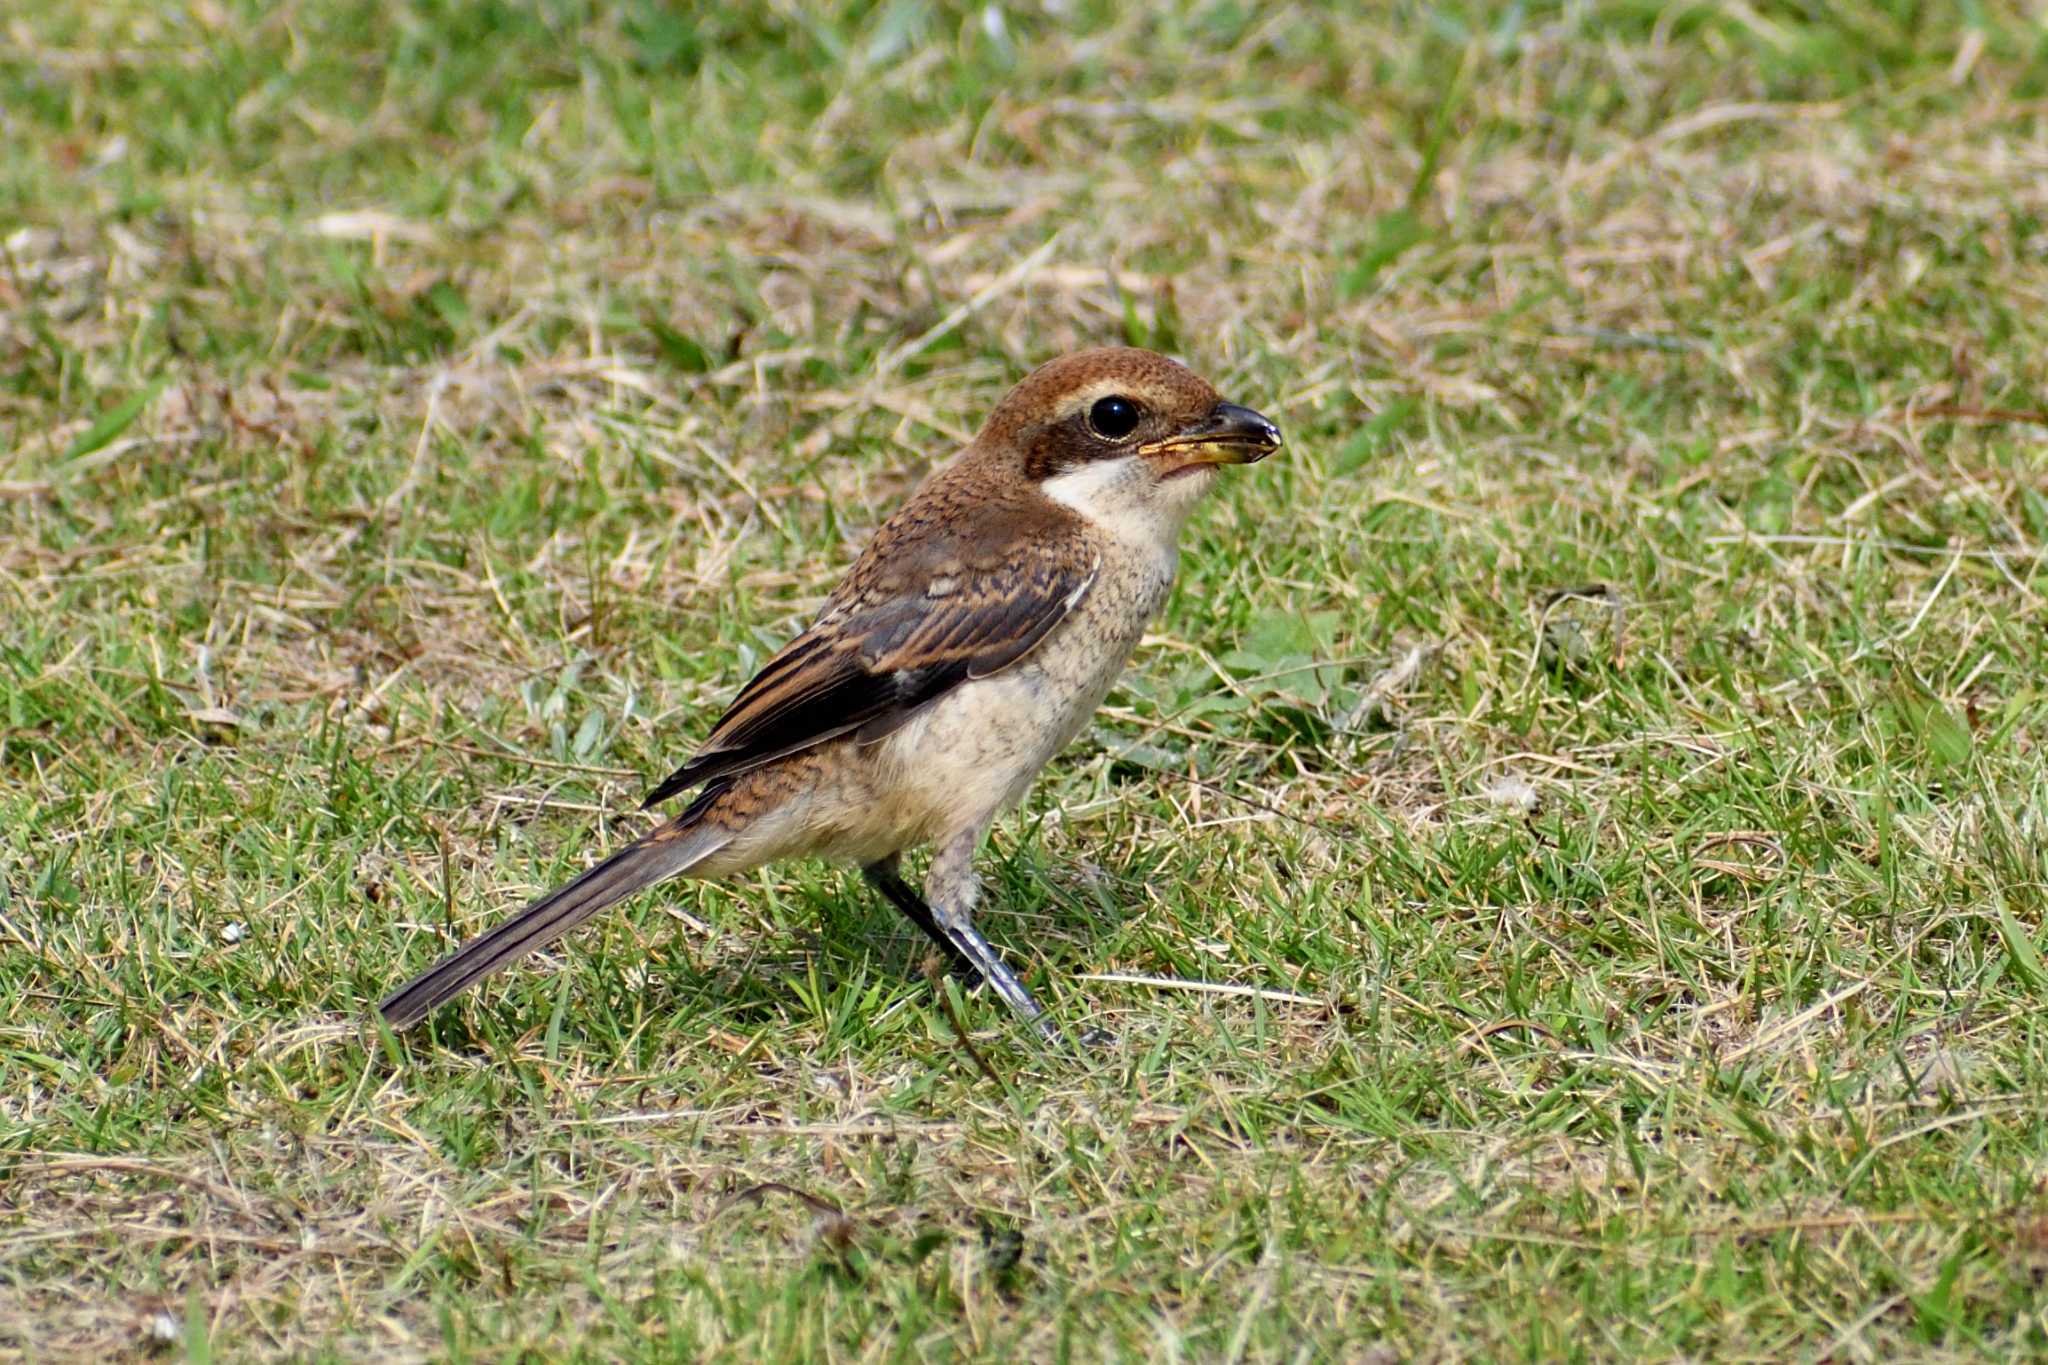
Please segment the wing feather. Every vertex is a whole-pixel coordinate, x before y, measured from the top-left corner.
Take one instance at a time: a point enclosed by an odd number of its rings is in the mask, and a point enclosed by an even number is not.
[[[1099,572],[1100,557],[1075,535],[1016,536],[998,555],[985,552],[971,564],[948,542],[933,537],[923,552],[877,568],[863,558],[814,624],[765,664],[734,700],[695,755],[649,793],[649,807],[700,783],[732,776],[849,733],[868,743],[888,735],[930,703],[963,682],[990,676],[1022,659],[1080,604]]]

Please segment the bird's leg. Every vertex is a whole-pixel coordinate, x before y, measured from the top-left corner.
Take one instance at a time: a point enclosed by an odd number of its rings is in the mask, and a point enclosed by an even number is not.
[[[966,955],[940,927],[922,896],[898,875],[898,856],[893,855],[864,866],[862,871],[868,881],[945,954],[953,970],[973,981],[982,979],[983,975],[973,960]]]
[[[1049,1036],[1058,1036],[1042,1007],[972,924],[971,915],[980,888],[972,864],[981,831],[979,827],[959,835],[940,847],[927,874],[924,888],[935,928],[953,948],[1023,1019],[1034,1023]]]

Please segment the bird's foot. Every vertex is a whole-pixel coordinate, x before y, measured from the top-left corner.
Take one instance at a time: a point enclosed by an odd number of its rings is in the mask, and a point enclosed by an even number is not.
[[[1115,1047],[1119,1040],[1116,1034],[1104,1028],[1092,1025],[1083,1027],[1077,1036],[1077,1041],[1083,1048],[1091,1050],[1105,1050]]]

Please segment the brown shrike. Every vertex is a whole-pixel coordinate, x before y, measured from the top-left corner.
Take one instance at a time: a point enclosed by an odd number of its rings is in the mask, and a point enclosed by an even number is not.
[[[770,660],[741,691],[692,758],[650,793],[648,807],[696,788],[683,812],[465,945],[381,1003],[390,1026],[404,1029],[484,976],[545,945],[619,899],[675,876],[726,877],[785,857],[820,856],[852,863],[971,980],[985,981],[1024,1018],[1046,1025],[1040,1005],[976,929],[974,855],[990,826],[1090,719],[1168,593],[1176,568],[1178,531],[1224,465],[1256,462],[1281,446],[1279,429],[1259,413],[1224,401],[1210,385],[1175,361],[1139,349],[1096,349],[1056,359],[1027,376],[995,409],[977,439],[930,476],[877,532],[810,627]],[[920,894],[897,875],[901,853],[924,844],[936,849]]]

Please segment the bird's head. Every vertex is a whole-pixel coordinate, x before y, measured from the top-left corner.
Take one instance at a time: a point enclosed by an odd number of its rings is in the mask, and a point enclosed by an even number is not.
[[[1174,360],[1140,349],[1109,348],[1078,352],[1047,363],[1020,382],[992,413],[978,444],[1008,454],[1023,478],[1049,497],[1092,519],[1137,517],[1159,520],[1164,531],[1174,532],[1222,465],[1254,463],[1281,447],[1281,435],[1275,424],[1254,410],[1225,401],[1207,382]]]

